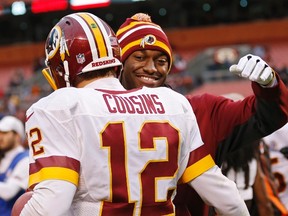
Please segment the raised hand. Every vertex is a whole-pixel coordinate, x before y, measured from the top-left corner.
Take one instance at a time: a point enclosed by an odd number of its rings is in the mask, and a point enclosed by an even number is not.
[[[269,65],[263,60],[259,57],[251,54],[248,54],[240,59],[238,63],[231,66],[229,69],[230,72],[238,75],[244,78],[248,78],[250,80],[258,83],[264,86],[270,84],[275,78],[275,73]]]

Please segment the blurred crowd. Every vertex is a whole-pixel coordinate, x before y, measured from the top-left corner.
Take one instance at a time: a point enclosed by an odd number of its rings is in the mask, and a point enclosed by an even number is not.
[[[46,81],[41,72],[44,67],[44,63],[43,59],[41,59],[36,61],[32,73],[31,71],[32,76],[27,77],[21,68],[16,68],[13,74],[11,75],[7,88],[2,90],[0,94],[0,117],[7,115],[11,115],[15,116],[20,119],[24,122],[25,118],[25,113],[28,107],[33,103],[42,97],[48,95],[52,91],[50,86]]]

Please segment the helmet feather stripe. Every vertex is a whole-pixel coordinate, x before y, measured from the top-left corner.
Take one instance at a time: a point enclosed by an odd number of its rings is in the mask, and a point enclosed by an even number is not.
[[[112,46],[110,40],[110,35],[108,35],[106,30],[105,29],[103,22],[104,21],[102,21],[96,16],[92,14],[90,15],[94,18],[93,19],[97,21],[97,24],[99,28],[101,33],[102,33],[103,39],[105,42],[106,43],[105,48],[108,53],[108,55],[106,56],[113,57],[113,53]],[[106,35],[103,35],[104,34]]]
[[[80,13],[81,17],[85,20],[88,25],[90,30],[92,33],[94,37],[95,42],[96,41],[99,53],[99,56],[100,58],[108,56],[107,55],[107,53],[105,41],[99,26],[100,21],[98,19],[98,22],[90,16],[89,15]]]
[[[90,48],[91,50],[95,50],[97,52],[92,52],[92,57],[94,59],[92,60],[100,58],[98,56],[98,54],[96,45],[96,41],[95,41],[91,31],[90,30],[88,25],[87,24],[82,18],[75,14],[71,14],[73,15],[68,15],[74,19],[82,26],[85,33],[89,42]]]

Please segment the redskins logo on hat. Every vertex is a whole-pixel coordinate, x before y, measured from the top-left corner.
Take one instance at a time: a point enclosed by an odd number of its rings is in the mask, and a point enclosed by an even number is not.
[[[148,34],[150,35],[147,35],[141,40],[140,45],[142,48],[145,48],[146,43],[147,45],[151,45],[155,44],[156,40],[156,37],[154,35]]]

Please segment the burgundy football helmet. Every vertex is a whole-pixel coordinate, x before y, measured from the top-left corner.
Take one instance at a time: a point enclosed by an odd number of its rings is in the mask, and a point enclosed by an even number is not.
[[[113,67],[118,67],[118,73],[122,70],[121,55],[121,51],[115,34],[108,24],[96,16],[90,13],[73,13],[62,18],[53,28],[48,35],[45,46],[46,60],[45,62],[48,68],[47,68],[42,71],[45,77],[54,90],[60,88],[74,86],[75,77],[80,74],[91,71],[95,71],[106,68]]]

